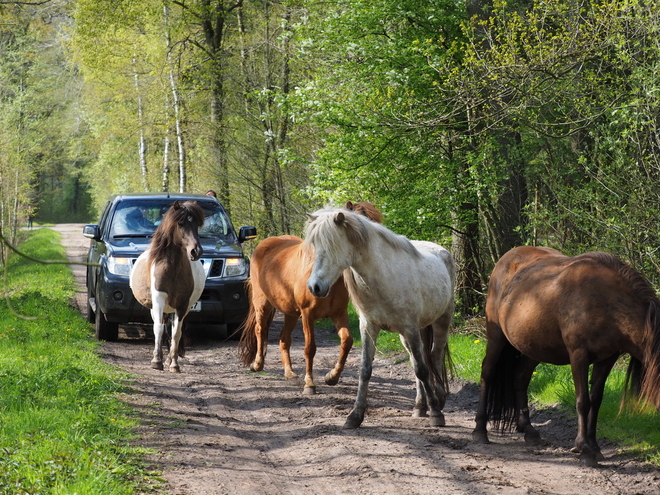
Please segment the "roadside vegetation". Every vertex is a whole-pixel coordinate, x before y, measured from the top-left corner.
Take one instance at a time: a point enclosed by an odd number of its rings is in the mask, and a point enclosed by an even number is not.
[[[146,470],[141,460],[144,451],[130,443],[138,420],[118,398],[118,394],[125,391],[124,376],[103,362],[98,353],[88,323],[70,303],[74,293],[72,273],[64,264],[38,264],[13,254],[8,261],[7,278],[0,291],[3,296],[0,300],[0,494],[129,494],[147,490],[155,479]],[[66,260],[57,233],[49,229],[34,230],[20,247],[26,254],[43,260]],[[4,296],[8,296],[14,311],[27,319],[17,317],[10,309]]]

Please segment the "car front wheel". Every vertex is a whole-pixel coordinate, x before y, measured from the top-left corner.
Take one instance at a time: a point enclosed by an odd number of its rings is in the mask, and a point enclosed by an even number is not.
[[[105,316],[97,305],[95,316],[95,335],[98,340],[115,341],[118,339],[118,328],[119,324],[114,322],[108,322],[105,317]]]

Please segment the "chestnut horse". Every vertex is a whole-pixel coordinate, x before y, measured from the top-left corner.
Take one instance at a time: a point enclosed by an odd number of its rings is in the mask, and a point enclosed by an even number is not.
[[[177,359],[180,355],[179,343],[182,333],[183,321],[193,304],[199,299],[205,284],[205,274],[201,262],[198,261],[202,254],[202,248],[199,241],[198,230],[204,223],[204,210],[194,201],[187,201],[181,204],[176,200],[165,214],[153,237],[148,249],[139,256],[134,265],[130,277],[130,286],[137,301],[151,310],[155,343],[151,368],[163,370],[162,340],[168,314],[175,313],[169,356],[169,369],[172,373],[181,371]]]
[[[417,394],[412,416],[423,417],[430,409],[430,422],[432,426],[442,426],[446,423],[442,412],[447,394],[448,330],[453,317],[455,268],[452,256],[446,249],[432,242],[412,241],[360,216],[345,210],[320,210],[309,216],[304,246],[314,254],[314,265],[307,282],[310,292],[317,297],[326,297],[338,281],[343,277],[352,301],[359,315],[362,350],[358,389],[355,404],[345,423],[344,428],[356,428],[361,425],[366,410],[367,393],[375,352],[375,343],[381,328],[400,333],[401,342],[409,353],[415,373]]]
[[[507,252],[497,263],[490,278],[486,307],[487,350],[482,365],[480,397],[472,439],[480,443],[488,443],[487,424],[489,418],[501,432],[516,426],[518,432],[524,432],[526,443],[535,444],[540,442],[539,432],[530,424],[527,389],[535,367],[541,362],[562,365],[570,364],[575,387],[578,430],[573,451],[579,453],[580,463],[594,467],[603,457],[596,440],[596,423],[607,377],[620,354],[631,354],[624,397],[636,394],[659,408],[660,401],[660,302],[643,276],[615,257],[601,252],[592,252],[570,257],[550,248],[520,247]],[[589,365],[593,365],[590,390]]]
[[[302,249],[303,240],[296,236],[285,235],[265,239],[257,246],[252,254],[248,284],[250,299],[249,313],[241,329],[242,333],[239,343],[239,356],[242,362],[253,371],[261,371],[264,366],[269,329],[277,309],[284,314],[284,324],[280,334],[280,349],[285,378],[292,379],[298,377],[292,368],[290,356],[291,334],[301,316],[305,343],[304,352],[306,363],[303,394],[314,394],[313,361],[316,351],[314,331],[314,321],[323,318],[330,318],[337,330],[341,341],[339,359],[334,368],[324,377],[327,385],[337,385],[353,342],[349,329],[347,308],[349,299],[343,279],[337,280],[327,298],[315,298],[307,289],[306,282],[312,267],[312,260],[306,257]],[[382,213],[370,202],[353,203],[349,201],[344,207],[374,221],[382,222]]]

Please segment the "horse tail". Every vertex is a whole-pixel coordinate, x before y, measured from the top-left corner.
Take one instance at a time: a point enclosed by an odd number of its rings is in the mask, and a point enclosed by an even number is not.
[[[644,355],[644,362],[640,363],[637,359],[631,357],[628,373],[626,379],[626,391],[630,389],[632,393],[637,397],[641,397],[644,401],[653,405],[660,411],[660,312],[659,301],[653,297],[649,304],[646,317],[646,343]],[[627,397],[624,392],[624,399]]]
[[[239,359],[245,366],[249,366],[253,361],[256,355],[257,349],[256,326],[256,313],[252,303],[251,284],[250,279],[247,279],[245,283],[245,288],[250,302],[248,315],[237,331],[241,335],[238,345]]]
[[[503,433],[508,430],[512,430],[516,423],[519,412],[519,410],[516,404],[514,387],[515,379],[515,372],[522,354],[507,341],[504,348],[499,356],[491,378],[489,381],[486,400],[487,406],[487,414],[495,429],[499,430]]]
[[[430,325],[425,327],[421,333],[422,337],[424,352],[424,356],[427,366],[436,382],[442,384],[444,389],[448,392],[449,388],[449,376],[454,374],[454,365],[450,353],[448,343],[445,344],[444,353],[444,358],[440,372],[437,370],[434,364],[432,356],[432,351],[434,340],[434,334],[432,326]]]

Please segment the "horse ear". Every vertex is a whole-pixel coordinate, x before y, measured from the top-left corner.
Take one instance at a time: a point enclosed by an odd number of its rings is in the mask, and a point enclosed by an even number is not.
[[[347,201],[345,205],[345,209],[350,210],[348,211],[353,211],[354,209],[354,205],[351,201]]]
[[[172,204],[172,209],[175,210],[179,209],[180,208],[180,204],[178,200],[174,200],[176,201]]]
[[[338,212],[334,219],[334,221],[336,224],[341,226],[344,222],[345,221],[345,217],[344,213],[340,212]]]
[[[313,222],[317,217],[317,216],[307,213],[306,214],[307,218],[308,216],[308,221],[311,222]]]

